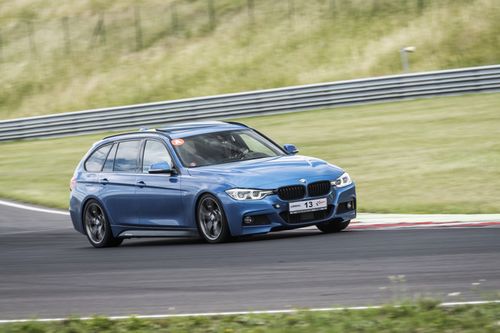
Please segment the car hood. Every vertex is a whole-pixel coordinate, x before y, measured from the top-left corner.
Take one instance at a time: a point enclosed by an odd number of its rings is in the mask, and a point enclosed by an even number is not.
[[[343,170],[320,159],[300,155],[288,156],[258,159],[218,165],[194,168],[189,169],[190,174],[195,177],[212,177],[224,182],[230,187],[272,189],[287,185],[302,184],[298,179],[303,179],[308,183],[323,180],[334,180],[342,175]]]

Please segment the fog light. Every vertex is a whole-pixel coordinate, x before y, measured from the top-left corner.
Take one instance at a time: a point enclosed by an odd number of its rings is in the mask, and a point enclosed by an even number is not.
[[[274,204],[274,207],[277,209],[281,208],[280,207],[280,205],[278,204]]]
[[[346,205],[347,209],[351,210],[352,208],[353,210],[353,203],[351,200],[349,203],[348,201]]]
[[[246,224],[252,224],[253,222],[253,218],[250,216],[246,216],[245,218],[244,216],[243,223]]]

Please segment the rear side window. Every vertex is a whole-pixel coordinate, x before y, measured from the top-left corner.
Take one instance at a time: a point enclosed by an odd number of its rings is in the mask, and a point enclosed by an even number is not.
[[[170,155],[165,145],[158,141],[154,140],[148,140],[146,142],[143,159],[143,164],[142,173],[148,173],[151,165],[157,163],[166,162],[170,165],[173,165],[171,160]]]
[[[101,147],[94,151],[86,161],[84,166],[86,171],[93,172],[100,172],[102,169],[107,156],[111,148],[111,145],[106,145],[102,147]]]
[[[105,172],[112,172],[116,153],[118,144],[116,143],[115,143],[112,148],[108,155],[102,171]]]
[[[117,172],[137,172],[138,168],[138,158],[140,145],[141,141],[135,140],[133,141],[129,141],[119,142],[117,150],[113,170]]]

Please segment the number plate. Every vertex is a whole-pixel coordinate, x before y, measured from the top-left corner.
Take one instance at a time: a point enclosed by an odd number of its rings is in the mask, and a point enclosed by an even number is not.
[[[326,210],[327,208],[327,198],[320,198],[322,199],[307,200],[295,202],[291,202],[289,205],[289,213],[291,214],[295,214],[322,210]]]

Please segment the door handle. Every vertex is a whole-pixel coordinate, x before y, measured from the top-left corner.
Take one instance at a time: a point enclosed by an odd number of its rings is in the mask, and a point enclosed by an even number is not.
[[[141,187],[141,188],[145,186],[147,184],[143,181],[137,181],[137,186]]]
[[[108,184],[109,182],[110,181],[106,178],[102,178],[101,180],[100,178],[100,183],[104,185]]]

